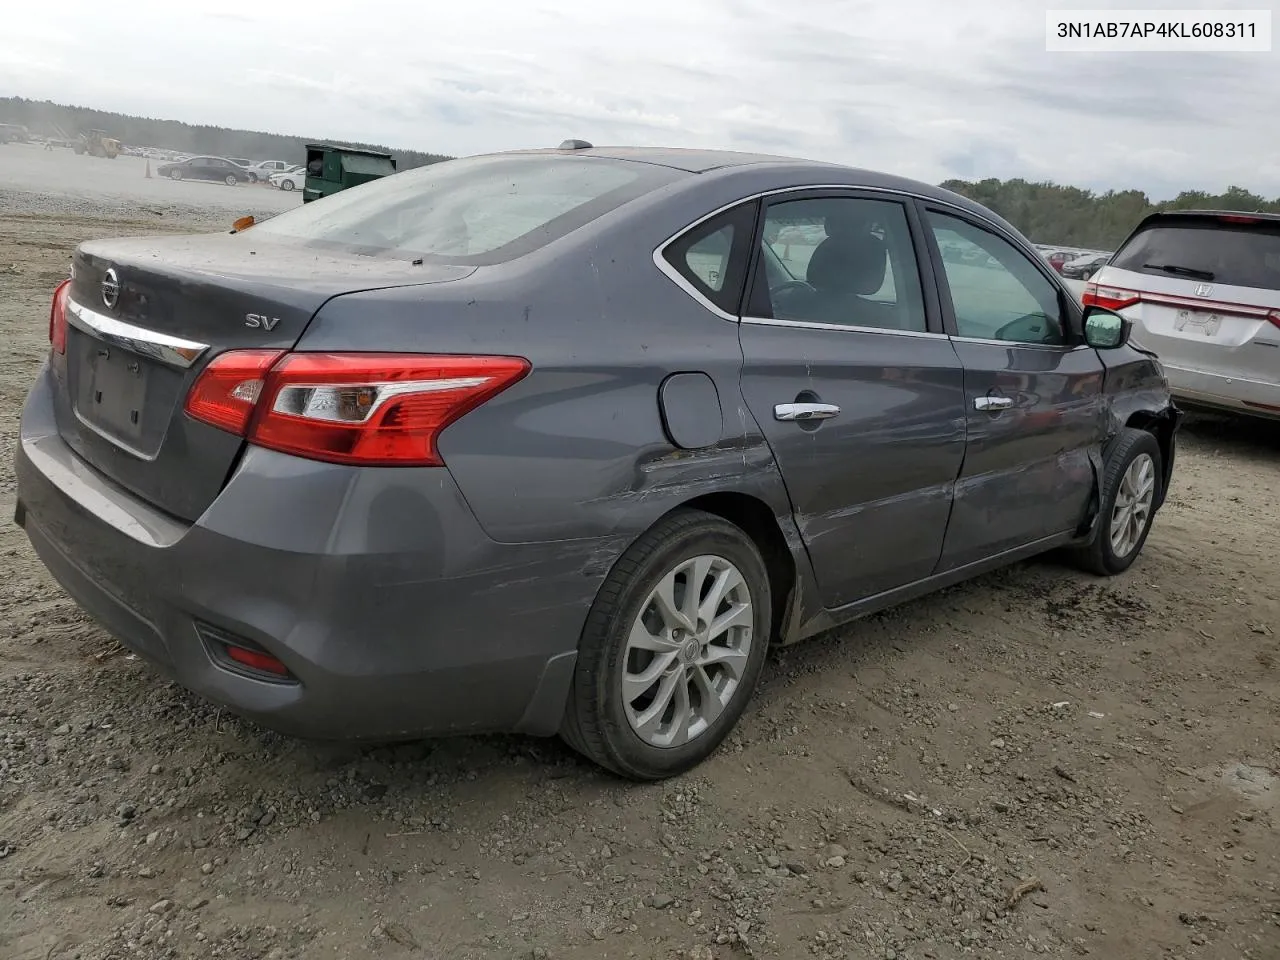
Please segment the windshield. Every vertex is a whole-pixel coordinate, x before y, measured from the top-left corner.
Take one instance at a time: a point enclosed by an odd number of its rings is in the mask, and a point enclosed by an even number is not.
[[[598,158],[555,155],[510,155],[468,158],[429,165],[382,178],[279,215],[254,228],[257,235],[269,234],[316,246],[345,249],[354,252],[479,265],[500,262],[528,253],[621,205],[686,174],[664,167]]]
[[[1221,284],[1280,290],[1280,222],[1262,220],[1251,223],[1233,223],[1207,217],[1158,220],[1132,238],[1117,254],[1111,265],[1118,268],[1141,273],[1209,280]]]

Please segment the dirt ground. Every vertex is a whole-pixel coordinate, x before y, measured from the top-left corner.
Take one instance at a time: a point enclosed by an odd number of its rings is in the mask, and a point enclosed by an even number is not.
[[[641,787],[607,777],[556,742],[514,738],[460,739],[377,749],[321,746],[280,737],[239,721],[162,681],[120,648],[61,594],[10,520],[15,502],[11,457],[0,464],[0,959],[249,958],[638,958],[833,957],[915,960],[967,957],[1280,958],[1280,585],[1280,428],[1198,419],[1184,430],[1174,486],[1139,564],[1113,582],[1087,577],[1048,560],[1023,564],[773,655],[755,701],[727,746],[690,777]],[[0,188],[0,440],[11,450],[23,397],[45,353],[49,296],[78,240],[224,224],[225,213],[105,201],[94,208]]]

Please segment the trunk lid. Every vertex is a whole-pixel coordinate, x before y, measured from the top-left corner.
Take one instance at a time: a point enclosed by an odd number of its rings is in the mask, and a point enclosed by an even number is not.
[[[183,411],[183,400],[206,363],[228,349],[291,349],[317,311],[330,297],[351,292],[448,281],[468,276],[475,268],[326,252],[255,237],[249,233],[86,242],[77,249],[73,261],[65,363],[60,363],[59,431],[66,442],[90,465],[158,508],[187,520],[195,520],[220,491],[242,448],[241,438],[188,418]]]

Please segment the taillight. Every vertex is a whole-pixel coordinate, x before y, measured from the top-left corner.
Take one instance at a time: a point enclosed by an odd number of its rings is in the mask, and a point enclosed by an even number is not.
[[[384,354],[279,354],[269,351],[231,351],[213,360],[193,387],[185,408],[192,417],[245,436],[255,445],[311,459],[359,465],[441,465],[435,442],[445,427],[525,376],[531,365],[517,357]]]
[[[57,354],[61,355],[65,354],[67,334],[67,310],[69,295],[70,278],[59,283],[55,289],[53,296],[49,324],[49,338],[52,351]]]
[[[1280,310],[1274,310],[1269,312],[1267,318],[1274,326],[1280,327]]]
[[[1125,289],[1110,287],[1091,282],[1082,295],[1082,303],[1085,307],[1095,306],[1112,311],[1117,311],[1141,302],[1141,296],[1138,292]]]
[[[194,418],[219,428],[242,436],[246,433],[258,399],[262,392],[266,377],[273,364],[283,355],[281,350],[244,350],[227,352],[216,357],[206,366],[189,393],[185,405],[185,411]]]

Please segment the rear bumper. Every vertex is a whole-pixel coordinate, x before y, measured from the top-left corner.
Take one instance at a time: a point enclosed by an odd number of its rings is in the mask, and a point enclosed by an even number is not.
[[[508,730],[551,735],[558,727],[569,688],[582,623],[608,566],[600,541],[499,545],[484,535],[445,469],[367,470],[314,463],[250,447],[220,496],[194,525],[160,513],[92,470],[57,436],[48,375],[42,373],[24,408],[16,460],[18,502],[15,518],[54,577],[79,604],[117,638],[191,690],[269,727],[308,738],[389,740],[448,733]],[[257,644],[289,667],[293,683],[247,677],[220,664],[196,625],[207,624]]]
[[[1227,376],[1184,367],[1172,366],[1162,360],[1172,395],[1183,402],[1263,416],[1280,417],[1280,381],[1268,381]]]

